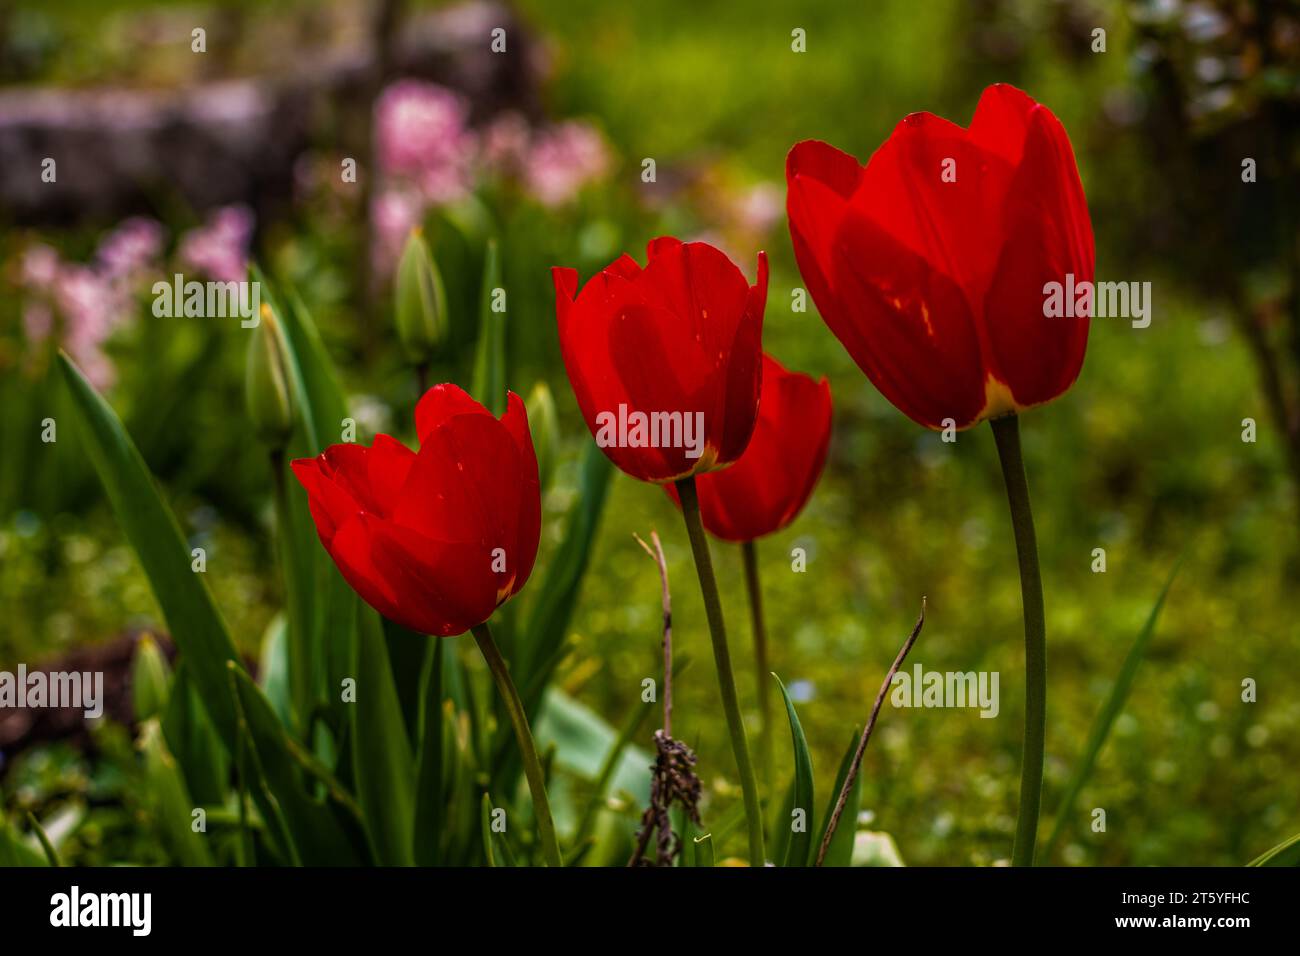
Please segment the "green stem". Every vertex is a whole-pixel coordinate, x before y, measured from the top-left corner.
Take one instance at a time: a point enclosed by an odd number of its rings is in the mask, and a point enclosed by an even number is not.
[[[1006,486],[1018,558],[1025,632],[1026,702],[1019,813],[1012,857],[1014,866],[1033,866],[1042,787],[1044,752],[1046,704],[1046,651],[1044,606],[1036,540],[1021,448],[1017,415],[1008,415],[991,421]]]
[[[763,867],[766,862],[765,858],[762,816],[756,777],[750,758],[733,675],[721,606],[708,543],[702,523],[693,475],[676,483],[706,609],[723,705],[742,787],[748,829],[751,867]]]
[[[544,775],[524,708],[508,670],[508,666],[498,650],[488,625],[486,621],[472,628],[473,635],[493,677],[513,726],[521,754],[524,771],[533,801],[539,839],[548,866],[559,867],[563,865],[546,789]]]
[[[755,541],[751,540],[742,543],[741,547],[750,608],[760,719],[759,762],[766,787],[770,790],[772,782],[772,727],[770,715],[770,668],[768,662],[766,633]]]

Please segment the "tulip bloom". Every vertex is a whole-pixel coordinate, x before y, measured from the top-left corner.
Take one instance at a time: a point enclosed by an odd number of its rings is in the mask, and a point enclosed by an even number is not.
[[[998,84],[984,91],[969,130],[923,112],[906,117],[866,165],[821,142],[796,144],[787,158],[788,212],[798,265],[825,320],[875,386],[906,415],[929,428],[966,427],[989,418],[1005,481],[1019,564],[1026,647],[1026,717],[1018,821],[1011,862],[1033,865],[1041,797],[1046,711],[1045,617],[1035,533],[1019,436],[1019,411],[1057,398],[1075,381],[1083,361],[1092,303],[1086,299],[1058,318],[1049,306],[1051,291],[1092,285],[1095,261],[1091,223],[1069,139],[1051,112],[1014,87]]]
[[[625,254],[592,278],[580,291],[578,273],[572,268],[553,268],[560,345],[568,376],[583,415],[598,444],[620,469],[641,480],[666,483],[724,466],[738,459],[750,440],[759,403],[761,370],[761,330],[768,276],[766,255],[759,253],[757,282],[752,287],[726,255],[708,244],[664,237],[650,241],[645,268]]]
[[[797,143],[787,158],[788,214],[797,263],[822,317],[874,385],[905,414],[925,427],[966,426],[1046,402],[1062,394],[1075,381],[1083,361],[1091,309],[1086,306],[1068,318],[1045,317],[1046,284],[1092,282],[1094,274],[1093,234],[1074,155],[1064,128],[1051,112],[1015,88],[1000,83],[985,90],[968,130],[926,112],[908,115],[865,165],[822,141]]]
[[[757,418],[761,386],[761,329],[768,275],[766,255],[759,253],[756,285],[750,286],[738,268],[720,251],[705,243],[659,238],[649,243],[645,269],[625,254],[580,288],[575,269],[553,268],[560,344],[568,375],[580,408],[598,445],[620,469],[645,482],[676,482],[706,609],[722,700],[745,803],[751,866],[765,865],[762,810],[731,667],[722,610],[695,487],[695,476],[737,461],[748,446]]]
[[[454,384],[441,384],[429,390],[418,403],[415,418],[421,447],[418,454],[387,435],[379,435],[370,448],[354,444],[333,444],[316,458],[295,460],[291,467],[309,495],[310,508],[321,542],[353,589],[382,615],[416,632],[439,636],[457,635],[487,621],[494,609],[522,588],[532,570],[540,536],[540,495],[537,464],[523,400],[510,392],[507,410],[499,420]]]
[[[711,534],[726,541],[747,542],[775,532],[790,524],[806,504],[822,472],[828,453],[832,412],[830,389],[825,377],[818,382],[805,374],[787,372],[775,359],[763,355],[763,382],[757,422],[747,449],[732,467],[698,477],[697,486],[703,524]],[[667,486],[668,494],[681,506],[675,487]]]

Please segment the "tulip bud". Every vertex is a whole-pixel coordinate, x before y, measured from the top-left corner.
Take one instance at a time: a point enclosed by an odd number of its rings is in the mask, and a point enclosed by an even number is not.
[[[428,246],[419,229],[414,229],[407,241],[396,273],[396,323],[401,343],[409,359],[417,363],[428,362],[447,334],[447,303],[442,278]]]
[[[162,714],[169,694],[170,670],[166,661],[153,636],[146,633],[138,640],[132,666],[131,685],[133,708],[137,722]]]
[[[559,436],[557,412],[553,396],[547,384],[542,380],[535,384],[526,402],[527,417],[538,461],[539,485],[542,489],[546,489],[554,467]]]
[[[245,390],[247,412],[259,439],[272,448],[282,447],[287,443],[294,424],[294,408],[289,383],[286,346],[274,312],[267,304],[262,304],[262,320],[252,332],[247,359]]]

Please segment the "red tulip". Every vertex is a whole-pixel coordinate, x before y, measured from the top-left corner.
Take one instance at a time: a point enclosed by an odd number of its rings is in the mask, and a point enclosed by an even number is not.
[[[427,391],[416,407],[419,454],[387,435],[378,435],[372,447],[336,443],[316,458],[294,460],[293,471],[308,493],[311,512],[322,543],[349,584],[382,615],[417,632],[441,636],[457,635],[489,619],[494,609],[522,588],[532,570],[540,535],[540,494],[537,463],[523,401],[512,392],[500,420],[454,384],[441,384]]]
[[[1094,246],[1090,220],[1071,146],[1064,128],[1048,110],[1014,87],[998,84],[984,91],[969,130],[927,113],[908,115],[863,168],[853,157],[819,141],[797,143],[787,158],[788,214],[798,266],[825,321],[876,387],[903,412],[922,425],[940,429],[948,418],[958,427],[1048,401],[1062,394],[1078,376],[1086,347],[1089,309],[1080,318],[1045,318],[1046,283],[1094,280]]]
[[[787,372],[775,359],[763,355],[763,383],[757,423],[746,451],[732,467],[697,478],[697,489],[704,527],[715,536],[730,541],[750,541],[787,527],[804,507],[821,475],[828,453],[832,412],[830,388],[824,376],[819,383],[806,374]],[[681,506],[675,486],[665,486],[670,496]]]
[[[761,379],[761,329],[768,275],[766,255],[759,253],[757,283],[751,287],[739,269],[720,251],[706,243],[660,238],[649,243],[645,269],[625,254],[592,278],[579,293],[578,272],[569,268],[553,268],[560,344],[568,375],[583,415],[598,444],[618,467],[640,480],[668,482],[721,467],[738,459],[750,440],[758,408]]]

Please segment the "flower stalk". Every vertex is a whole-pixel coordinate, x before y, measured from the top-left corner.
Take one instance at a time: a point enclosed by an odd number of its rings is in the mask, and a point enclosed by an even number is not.
[[[770,683],[765,623],[755,541],[749,540],[742,543],[741,547],[750,609],[759,712],[761,721],[759,735],[759,762],[765,786],[770,790],[772,783],[772,727],[770,705]]]
[[[1019,565],[1025,633],[1026,664],[1026,702],[1019,812],[1012,859],[1013,866],[1033,866],[1041,799],[1045,741],[1046,667],[1045,614],[1035,533],[1021,447],[1018,416],[1013,414],[991,420],[1006,487]]]
[[[724,711],[742,787],[748,831],[751,866],[762,867],[766,864],[761,805],[755,773],[751,760],[738,700],[719,595],[708,543],[702,521],[694,477],[689,476],[675,482],[680,500],[705,605]]]
[[[520,750],[524,771],[533,802],[539,840],[544,858],[548,866],[562,867],[563,863],[545,785],[545,778],[524,707],[509,673],[509,669],[495,642],[488,624],[484,623],[472,627],[472,633],[497,686],[512,724]]]

